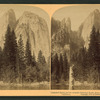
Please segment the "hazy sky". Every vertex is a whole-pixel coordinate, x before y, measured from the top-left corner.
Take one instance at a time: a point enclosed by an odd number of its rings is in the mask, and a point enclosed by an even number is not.
[[[64,7],[62,8],[57,10],[53,15],[54,18],[60,20],[62,20],[65,16],[66,18],[70,17],[71,21],[71,26],[72,30],[77,30],[80,25],[86,18],[90,13],[96,9],[99,9],[100,11],[100,5],[83,5],[79,6],[78,4],[78,6],[72,5],[74,6],[70,6]],[[21,15],[22,15],[24,11],[30,11],[37,14],[38,15],[46,20],[49,30],[50,33],[50,19],[48,13],[43,10],[37,7],[30,6],[18,5],[0,5],[0,17],[6,12],[8,11],[6,10],[13,9],[15,12],[17,20]]]
[[[22,17],[23,12],[25,11],[29,11],[34,13],[38,15],[44,19],[46,19],[44,20],[48,23],[47,24],[50,32],[50,19],[48,14],[43,10],[37,7],[30,6],[18,5],[0,5],[0,17],[4,15],[3,14],[9,10],[9,9],[13,9],[15,13],[17,20],[21,15]]]
[[[60,20],[61,20],[65,17],[68,18],[66,17],[70,17],[71,21],[71,29],[73,30],[77,30],[81,23],[88,17],[90,13],[96,9],[99,9],[100,11],[100,4],[99,6],[97,5],[80,5],[82,6],[78,6],[66,7],[62,8],[56,11],[53,15],[54,18]]]

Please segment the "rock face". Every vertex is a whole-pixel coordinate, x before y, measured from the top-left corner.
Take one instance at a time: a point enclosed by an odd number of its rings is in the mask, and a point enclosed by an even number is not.
[[[65,28],[66,32],[71,33],[71,21],[69,17],[68,18],[64,18],[61,23],[61,27],[64,28]]]
[[[58,21],[56,23],[60,25],[59,30],[58,28],[56,32],[54,29],[55,34],[54,32],[52,36],[51,40],[52,38],[51,43],[51,50],[54,56],[56,53],[57,53],[59,57],[60,53],[64,54],[65,52],[68,58],[68,62],[70,59],[70,39],[71,27],[71,23],[70,18],[65,18],[59,23],[57,23]],[[56,24],[55,26],[57,26]]]
[[[5,13],[0,19],[0,45],[3,49],[4,44],[5,36],[7,30],[8,24],[12,30],[13,29],[15,28],[16,19],[14,11],[11,9],[9,10],[7,10],[9,11]]]
[[[65,45],[69,45],[70,39],[69,32],[71,32],[71,23],[69,18],[67,19],[64,18],[61,22],[60,25],[60,27],[58,31],[52,35],[52,51],[55,52],[59,53],[63,52],[64,48]]]
[[[54,51],[58,51],[56,50],[60,51],[58,50],[59,48],[61,52],[63,48],[64,51],[65,50],[67,45],[67,47],[70,47],[74,49],[78,47],[76,46],[80,46],[82,43],[81,39],[78,35],[76,31],[72,31],[71,28],[71,22],[70,18],[64,18],[60,23],[60,27],[58,31],[57,29],[57,32],[54,30],[55,33],[53,33],[52,38],[52,50]],[[57,26],[56,24],[55,26]]]
[[[54,29],[53,27],[53,30],[51,34],[52,34],[52,38],[51,42],[52,41],[51,45],[52,55],[53,56],[57,53],[59,57],[59,54],[62,53],[63,55],[64,51],[67,55],[69,61],[70,59],[70,58],[74,53],[79,52],[80,48],[83,48],[83,46],[87,48],[87,50],[89,45],[90,39],[90,37],[93,26],[97,29],[95,30],[99,30],[100,32],[100,13],[98,9],[95,10],[89,14],[89,15],[80,26],[78,30],[76,31],[71,30],[71,22],[70,18],[65,18],[61,21],[56,20],[53,18],[52,22],[54,22],[50,25],[54,25],[50,27],[56,26],[55,27]]]
[[[24,44],[25,47],[27,39],[29,39],[31,47],[31,51],[33,54],[33,50],[36,57],[37,59],[38,53],[41,50],[46,59],[47,60],[50,55],[50,47],[49,32],[47,24],[45,20],[37,15],[33,13],[27,11],[23,13],[23,14],[16,22],[16,19],[14,11],[11,9],[7,11],[8,12],[4,14],[0,19],[0,46],[2,46],[3,48],[5,35],[6,34],[7,26],[9,25],[11,29],[14,29],[16,36],[17,40],[19,40],[20,33],[22,36],[22,37]]]
[[[60,25],[59,29],[55,28],[55,31],[53,28],[54,31],[52,32],[54,32],[52,36],[52,41],[51,45],[52,43],[51,47],[52,45],[51,49],[52,47],[52,52],[53,54],[58,53],[58,54],[66,52],[66,53],[68,57],[68,59],[70,59],[70,55],[72,54],[84,45],[84,41],[83,41],[82,37],[79,36],[77,31],[72,31],[71,28],[71,22],[70,18],[65,18],[59,23],[55,22],[56,20],[53,19],[56,24],[58,24]],[[54,25],[56,26],[58,25]]]
[[[43,54],[46,58],[50,56],[50,46],[49,35],[49,31],[46,23],[44,19],[43,19],[37,15],[33,13],[29,12],[24,12],[22,16],[21,16],[17,22],[17,24],[15,30],[16,36],[18,40],[21,33],[23,39],[24,45],[25,46],[27,39],[28,38],[30,42],[31,46],[31,50],[33,54],[33,50],[34,51],[36,58],[38,55],[38,53],[40,49],[43,53]]]
[[[100,30],[100,13],[98,9],[95,9],[94,11],[90,13],[90,14],[81,25],[79,28],[78,33],[83,39],[85,43],[84,45],[87,49],[88,47],[89,41],[92,28],[94,25],[95,28]]]
[[[60,25],[59,28],[60,26],[59,31],[56,27],[54,31],[56,33],[53,33],[52,38],[52,52],[61,53],[66,50],[66,48],[65,50],[66,46],[70,48],[69,50],[72,50],[69,52],[73,53],[78,50],[82,47],[84,46],[85,47],[88,49],[90,38],[91,33],[93,25],[96,29],[96,30],[100,30],[100,13],[98,9],[95,9],[94,11],[89,14],[89,15],[80,26],[78,30],[76,31],[72,31],[71,28],[71,22],[70,18],[65,18],[61,21],[59,25]],[[59,24],[56,22],[55,21],[55,20],[54,21],[55,23]],[[57,26],[56,24],[55,26]],[[58,31],[55,31],[56,30]]]

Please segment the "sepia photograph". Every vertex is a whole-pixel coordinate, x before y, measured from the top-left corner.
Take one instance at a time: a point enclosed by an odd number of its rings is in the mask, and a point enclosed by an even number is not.
[[[0,90],[3,91],[1,95],[17,95],[17,90],[26,90],[22,93],[19,91],[18,95],[43,96],[63,96],[67,95],[70,96],[81,95],[79,96],[88,95],[100,95],[99,88],[100,90],[100,5],[68,5],[55,5],[26,5],[10,4],[8,5],[0,5]],[[13,91],[10,90],[15,90]]]
[[[96,5],[78,5],[80,6],[76,6],[64,7],[59,9],[52,15],[51,22],[51,89],[60,90],[99,90],[100,88],[100,6]]]
[[[37,7],[32,6],[6,5],[1,5],[0,8],[0,90],[46,90],[50,89],[50,19],[48,14],[43,10]]]

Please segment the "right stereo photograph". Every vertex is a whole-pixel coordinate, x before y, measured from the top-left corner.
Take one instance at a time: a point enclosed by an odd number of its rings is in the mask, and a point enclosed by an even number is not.
[[[88,5],[84,6],[77,6],[65,7],[58,10],[54,13],[51,19],[51,89],[56,90],[99,90],[100,88],[100,6],[95,5],[89,6],[91,5]]]

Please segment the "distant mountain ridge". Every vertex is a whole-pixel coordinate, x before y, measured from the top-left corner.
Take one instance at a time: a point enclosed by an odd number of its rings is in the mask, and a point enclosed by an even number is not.
[[[52,25],[54,26],[58,26],[58,27],[57,31],[55,31],[52,33],[50,34],[54,34],[52,36],[52,52],[58,53],[58,54],[63,52],[67,44],[69,48],[66,49],[69,49],[70,47],[70,52],[72,53],[79,49],[80,48],[84,47],[83,46],[87,48],[88,49],[89,42],[92,29],[93,25],[96,29],[96,30],[100,30],[100,11],[97,9],[94,10],[94,11],[89,14],[89,15],[79,27],[80,28],[76,31],[73,31],[71,28],[71,20],[68,16],[68,18],[65,18],[61,21],[55,20],[53,17],[52,20],[53,18],[52,22],[53,20],[56,24],[60,24],[58,25]],[[63,44],[63,48],[62,46],[61,44]]]
[[[100,30],[100,11],[97,9],[94,10],[94,11],[89,14],[89,15],[85,20],[80,26],[78,30],[78,34],[82,37],[85,43],[84,45],[87,49],[88,48],[90,36],[92,29],[93,25],[96,29],[96,30]]]
[[[50,55],[50,47],[49,32],[47,24],[45,20],[37,15],[31,12],[27,11],[24,12],[21,17],[17,20],[16,19],[15,13],[13,9],[11,9],[7,11],[0,19],[0,45],[3,49],[5,34],[6,34],[7,26],[9,25],[11,29],[14,29],[16,36],[17,40],[18,40],[21,33],[24,44],[25,47],[27,39],[29,39],[31,47],[31,51],[33,55],[33,51],[37,59],[38,53],[40,51],[40,49],[47,60]]]

